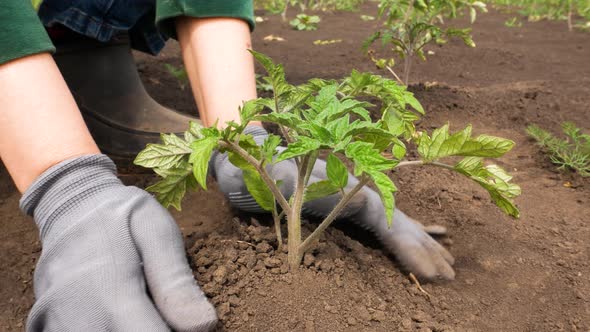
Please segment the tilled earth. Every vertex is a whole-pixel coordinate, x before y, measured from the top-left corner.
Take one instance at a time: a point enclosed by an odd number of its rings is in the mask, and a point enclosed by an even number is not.
[[[561,121],[573,121],[588,132],[590,123],[590,33],[568,32],[563,22],[524,23],[522,28],[505,28],[504,21],[513,16],[494,11],[479,17],[474,27],[475,50],[456,42],[428,48],[435,53],[425,62],[415,62],[411,88],[428,111],[419,128],[430,129],[448,122],[456,130],[471,122],[475,132],[512,138],[518,145],[497,163],[511,172],[524,193],[516,200],[522,212],[519,221],[505,216],[491,203],[485,192],[459,175],[433,168],[400,169],[393,176],[401,192],[395,197],[399,208],[420,221],[447,226],[450,235],[440,239],[455,257],[456,281],[422,285],[428,295],[418,290],[391,258],[384,254],[371,236],[340,221],[339,227],[330,229],[297,272],[286,272],[286,254],[278,249],[271,223],[265,217],[241,215],[231,209],[218,190],[191,193],[184,202],[183,213],[173,212],[185,235],[189,259],[195,271],[195,277],[216,306],[221,320],[218,330],[239,331],[590,331],[590,180],[571,173],[557,171],[523,131],[532,122],[557,133]],[[378,23],[361,21],[360,14],[375,14],[371,3],[355,13],[323,13],[319,31],[297,33],[272,15],[254,31],[254,48],[285,64],[288,80],[297,84],[313,77],[338,78],[348,74],[354,68],[366,71],[376,70],[358,49]],[[19,197],[2,166],[0,171],[0,331],[20,331],[33,300],[31,280],[35,262],[41,249],[33,222],[18,211]],[[139,68],[149,92],[161,102],[189,114],[195,111],[189,89],[181,90],[162,64],[181,64],[178,45],[171,42],[158,59],[137,53]],[[121,175],[127,183],[144,186],[151,178],[127,172]],[[342,43],[320,46],[312,45],[315,40],[342,39]],[[285,38],[283,42],[269,42],[262,39],[271,33]],[[313,221],[303,228],[308,232],[313,226]]]

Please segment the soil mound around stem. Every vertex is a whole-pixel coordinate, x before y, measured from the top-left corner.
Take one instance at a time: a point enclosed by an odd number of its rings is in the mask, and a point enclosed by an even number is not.
[[[238,331],[266,330],[271,331],[382,331],[422,329],[439,331],[452,330],[450,326],[443,322],[451,319],[445,297],[432,297],[420,291],[415,284],[411,283],[381,251],[370,248],[347,236],[338,229],[330,228],[311,251],[305,255],[302,266],[296,271],[289,272],[286,250],[278,249],[274,228],[261,225],[254,219],[249,225],[236,219],[234,235],[221,235],[214,233],[205,238],[197,239],[188,252],[198,282],[216,307],[220,320],[219,330]],[[303,228],[304,235],[308,235],[314,227],[306,223]],[[423,311],[424,305],[429,308],[428,313]]]

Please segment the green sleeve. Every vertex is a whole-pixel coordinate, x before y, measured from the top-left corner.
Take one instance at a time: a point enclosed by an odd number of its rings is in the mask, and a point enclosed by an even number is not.
[[[255,26],[252,0],[157,0],[156,18],[156,22],[161,32],[168,37],[176,38],[176,33],[173,19],[180,16],[188,16],[198,18],[223,17],[238,18],[246,21],[249,25],[252,31]]]
[[[29,55],[45,52],[54,52],[55,49],[29,0],[1,0],[0,11],[0,64]]]

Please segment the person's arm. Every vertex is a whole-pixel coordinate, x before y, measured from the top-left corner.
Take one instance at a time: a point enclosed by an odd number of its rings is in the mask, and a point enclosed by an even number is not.
[[[100,154],[85,125],[76,105],[50,55],[42,53],[11,61],[0,66],[0,154],[14,181],[22,192],[21,209],[33,217],[39,229],[43,250],[35,271],[35,302],[26,324],[29,330],[131,330],[166,331],[171,327],[179,331],[207,331],[217,323],[215,310],[198,287],[187,263],[181,233],[169,213],[148,193],[138,188],[124,186],[117,177],[115,165],[107,156]]]
[[[229,18],[203,18],[181,17],[176,22],[178,39],[182,48],[182,55],[198,107],[201,120],[207,126],[211,126],[217,121],[219,126],[224,126],[227,121],[239,122],[239,116],[238,107],[248,100],[256,98],[256,87],[253,58],[248,50],[252,48],[250,38],[250,32],[248,24],[241,19]]]
[[[221,128],[228,121],[240,122],[238,108],[245,101],[256,98],[256,87],[253,58],[248,51],[251,47],[250,33],[254,28],[253,0],[231,0],[221,1],[199,0],[157,0],[156,21],[161,32],[166,36],[176,38],[180,43],[184,62],[191,84],[202,122],[207,126],[213,125],[216,121]]]
[[[7,168],[19,190],[24,193],[34,179],[51,166],[68,158],[79,155],[99,152],[86,128],[76,105],[60,73],[48,52],[53,52],[54,48],[29,1],[7,0],[0,8],[0,104],[3,108],[0,112],[0,157]]]
[[[84,123],[77,106],[49,52],[53,47],[28,0],[5,0],[0,7],[0,147],[0,156],[22,194],[20,208],[33,218],[38,228],[43,249],[35,270],[35,301],[27,321],[27,331],[99,330],[168,331],[171,327],[178,331],[206,331],[214,327],[217,321],[215,310],[198,287],[187,262],[181,233],[169,213],[149,193],[134,187],[127,187],[118,179],[114,163],[97,148]]]
[[[86,154],[96,154],[100,152],[89,133],[76,104],[51,56],[46,53],[40,53],[13,60],[0,66],[0,104],[3,108],[0,112],[0,156],[20,192],[25,192],[34,180],[50,167],[69,158]]]

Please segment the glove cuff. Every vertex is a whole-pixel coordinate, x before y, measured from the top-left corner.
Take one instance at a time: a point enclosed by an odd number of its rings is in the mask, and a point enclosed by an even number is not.
[[[123,185],[116,175],[116,167],[112,160],[104,154],[81,156],[66,160],[50,168],[40,175],[26,191],[20,200],[20,208],[26,214],[34,217],[41,234],[41,240],[51,227],[53,221],[77,206],[90,196],[108,187]]]

